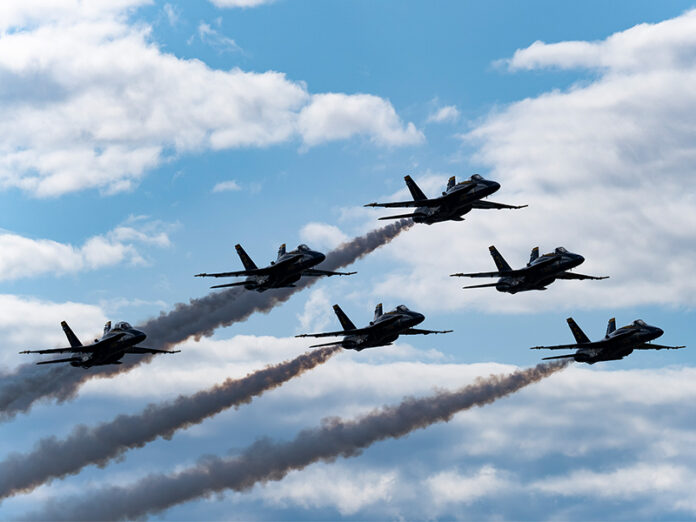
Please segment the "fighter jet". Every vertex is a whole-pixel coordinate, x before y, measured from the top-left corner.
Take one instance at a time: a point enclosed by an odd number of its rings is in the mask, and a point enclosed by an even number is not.
[[[366,348],[391,345],[400,335],[436,334],[453,332],[452,330],[438,331],[417,329],[412,327],[422,322],[425,318],[423,314],[410,310],[404,305],[400,305],[390,312],[384,313],[381,303],[376,306],[373,319],[366,328],[357,328],[336,303],[333,308],[343,328],[342,331],[299,335],[295,337],[327,337],[344,336],[342,341],[314,345],[310,347],[339,345],[344,348],[360,351]]]
[[[561,247],[556,248],[553,252],[540,256],[538,247],[532,249],[529,262],[524,268],[513,270],[494,246],[490,246],[489,250],[498,269],[496,272],[462,273],[451,274],[452,277],[499,277],[500,279],[495,283],[465,286],[465,289],[473,288],[494,287],[500,292],[506,292],[512,294],[523,291],[534,290],[546,290],[546,286],[552,283],[557,279],[575,279],[579,280],[586,279],[599,280],[608,278],[608,276],[592,276],[575,273],[567,271],[584,262],[584,257],[578,254],[572,253]]]
[[[638,319],[629,325],[617,329],[614,317],[609,320],[605,337],[598,341],[592,343],[572,318],[568,318],[567,322],[577,343],[563,345],[531,347],[531,349],[568,349],[579,348],[574,354],[542,358],[543,360],[571,358],[578,362],[593,364],[600,361],[619,360],[636,350],[660,349],[677,349],[684,348],[684,346],[667,346],[649,343],[663,334],[663,330],[657,327],[648,325],[642,320]]]
[[[38,362],[37,365],[60,363],[68,363],[75,367],[89,368],[93,366],[116,364],[121,364],[120,359],[126,354],[165,354],[178,353],[180,350],[170,351],[135,346],[146,338],[146,334],[134,328],[127,322],[117,322],[112,329],[110,320],[105,324],[102,339],[95,339],[93,344],[83,345],[65,321],[61,321],[61,325],[70,344],[70,348],[63,348],[39,350],[27,350],[18,353],[25,354],[35,353],[45,354],[72,353],[71,357]]]
[[[271,288],[281,288],[294,287],[296,282],[303,276],[316,276],[351,275],[357,272],[339,272],[320,270],[311,268],[325,260],[326,256],[322,253],[312,250],[305,244],[299,245],[296,250],[286,252],[286,245],[282,244],[279,249],[276,261],[271,261],[269,266],[259,269],[238,243],[235,248],[246,270],[239,271],[216,273],[204,273],[198,274],[194,277],[225,277],[248,276],[245,281],[231,283],[212,286],[211,288],[221,288],[237,286],[242,286],[248,290],[255,290],[259,292],[263,292]]]
[[[500,184],[494,181],[485,179],[477,174],[473,174],[470,179],[456,183],[454,176],[450,177],[446,189],[441,196],[429,200],[409,175],[405,176],[406,184],[412,195],[413,201],[383,203],[370,203],[363,206],[368,207],[382,207],[386,208],[415,207],[414,213],[382,217],[379,220],[406,218],[411,218],[417,223],[431,224],[444,221],[463,221],[462,216],[475,208],[480,209],[518,209],[527,207],[527,205],[516,206],[482,200],[500,188]]]

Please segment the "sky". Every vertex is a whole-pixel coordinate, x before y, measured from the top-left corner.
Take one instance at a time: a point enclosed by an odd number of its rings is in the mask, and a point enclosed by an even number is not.
[[[693,179],[696,157],[696,4],[681,1],[479,2],[228,0],[189,2],[134,0],[4,0],[0,6],[0,330],[6,343],[0,353],[0,379],[33,358],[16,352],[65,344],[59,321],[66,320],[82,340],[98,337],[106,320],[141,323],[210,292],[210,282],[193,274],[242,269],[233,245],[240,243],[260,267],[275,258],[278,246],[305,244],[324,252],[384,224],[376,219],[391,210],[363,208],[367,202],[408,198],[402,177],[409,173],[427,195],[438,195],[451,175],[463,180],[476,172],[502,184],[491,200],[529,207],[519,210],[473,210],[464,221],[416,226],[349,267],[356,276],[324,279],[269,311],[176,346],[181,354],[159,357],[117,377],[90,379],[71,401],[46,400],[0,425],[0,461],[31,450],[45,437],[65,437],[79,424],[90,426],[183,394],[188,395],[304,353],[310,343],[294,335],[339,328],[331,307],[337,302],[357,325],[367,324],[377,302],[389,310],[402,303],[427,315],[421,327],[455,332],[440,336],[413,336],[382,349],[337,353],[325,363],[243,405],[131,451],[102,468],[95,466],[0,501],[0,519],[17,519],[55,499],[72,498],[104,486],[133,484],[150,473],[173,473],[196,463],[202,455],[233,456],[259,439],[285,442],[329,417],[356,418],[382,406],[472,384],[477,378],[535,365],[541,355],[528,347],[572,342],[565,319],[572,316],[593,341],[603,336],[609,317],[623,325],[640,318],[665,330],[660,344],[688,346],[678,351],[642,351],[620,361],[571,366],[510,396],[397,439],[378,442],[353,457],[318,463],[242,492],[225,491],[149,515],[164,520],[476,519],[667,520],[696,518],[692,488],[696,475],[696,360],[694,327],[696,198]],[[557,281],[545,291],[506,295],[489,288],[465,291],[451,273],[494,270],[487,246],[495,245],[512,267],[523,266],[534,246],[546,253],[561,245],[587,258],[578,272],[611,277],[602,281]]]

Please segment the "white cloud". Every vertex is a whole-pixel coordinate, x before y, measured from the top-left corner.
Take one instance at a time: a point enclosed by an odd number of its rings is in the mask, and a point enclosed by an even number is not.
[[[388,101],[376,96],[365,94],[348,95],[340,93],[314,94],[310,103],[301,110],[298,120],[298,126],[305,145],[312,146],[329,141],[348,138],[354,135],[365,135],[378,145],[394,146],[418,144],[424,142],[424,135],[410,122],[405,127],[393,107]]]
[[[343,232],[336,226],[323,223],[311,222],[302,227],[300,234],[301,239],[316,248],[321,248],[332,249],[349,240],[349,236]]]
[[[47,239],[33,239],[8,232],[0,232],[0,251],[4,252],[0,259],[0,280],[9,280],[35,276],[49,273],[59,275],[87,270],[91,270],[124,262],[132,264],[142,264],[147,262],[137,248],[138,244],[165,247],[170,245],[168,234],[162,230],[163,224],[156,222],[147,222],[137,219],[119,226],[103,235],[94,236],[88,239],[79,247]]]
[[[468,476],[460,474],[457,470],[446,470],[429,477],[425,481],[435,504],[460,503],[469,504],[483,497],[498,494],[502,490],[509,489],[510,485],[508,481],[499,470],[492,466],[484,466],[475,473]]]
[[[163,11],[168,21],[169,25],[173,27],[177,25],[180,19],[181,15],[181,9],[168,3],[163,6]]]
[[[696,197],[690,189],[696,164],[696,92],[691,87],[696,80],[696,10],[674,19],[654,25],[644,24],[609,37],[605,41],[565,46],[566,42],[549,45],[538,43],[516,54],[512,61],[515,68],[553,65],[598,67],[598,74],[564,91],[555,90],[513,103],[488,115],[462,138],[478,148],[475,160],[490,167],[489,177],[501,182],[503,188],[490,199],[506,203],[530,205],[523,210],[475,210],[465,216],[466,222],[418,226],[394,240],[388,251],[409,267],[408,272],[391,274],[374,292],[401,299],[418,300],[431,309],[475,308],[498,312],[537,312],[541,310],[616,307],[652,304],[695,306],[696,281],[691,275],[696,269],[693,231],[696,227]],[[486,271],[494,268],[486,247],[494,243],[513,267],[524,266],[534,245],[547,252],[560,245],[585,256],[586,262],[575,270],[581,273],[611,276],[606,281],[558,281],[545,292],[529,292],[512,296],[489,289],[460,290],[469,280],[446,277],[449,273]]]
[[[229,181],[220,182],[215,185],[212,191],[215,193],[229,191],[237,191],[241,190],[241,188],[236,181],[232,180],[227,180]]]
[[[445,106],[440,108],[434,112],[429,115],[427,122],[436,123],[450,122],[454,122],[458,120],[460,113],[456,106],[452,105],[453,106]]]
[[[312,97],[303,83],[290,81],[280,72],[251,73],[235,68],[228,71],[215,70],[196,59],[184,60],[163,52],[151,39],[149,25],[128,23],[127,14],[144,1],[128,0],[107,3],[81,2],[2,2],[2,27],[15,29],[0,35],[0,106],[3,112],[0,129],[0,187],[16,187],[42,198],[93,187],[108,193],[132,189],[146,172],[176,154],[212,148],[261,147],[301,138],[306,146],[362,134],[378,145],[405,145],[419,142],[423,137],[411,123],[403,124],[389,102],[375,96],[334,93]],[[211,32],[202,27],[202,34],[211,38]],[[339,99],[344,109],[333,106]]]
[[[240,51],[241,49],[233,39],[223,35],[213,28],[208,24],[204,22],[200,22],[198,29],[198,34],[202,42],[212,46],[219,51],[230,52]]]
[[[319,331],[330,325],[334,316],[332,306],[324,289],[319,288],[311,291],[303,309],[303,313],[297,316],[299,321],[298,332],[306,333]]]
[[[256,7],[264,4],[268,4],[273,2],[276,0],[210,0],[214,5],[220,8],[239,8]]]

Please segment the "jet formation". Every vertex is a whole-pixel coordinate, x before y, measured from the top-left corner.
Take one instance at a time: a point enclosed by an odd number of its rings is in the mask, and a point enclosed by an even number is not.
[[[161,350],[135,346],[147,338],[145,333],[134,328],[128,322],[117,322],[112,329],[110,321],[105,324],[102,339],[95,339],[94,343],[83,345],[66,322],[62,320],[61,325],[71,347],[63,348],[21,351],[20,354],[52,354],[71,353],[71,357],[38,362],[37,365],[60,363],[67,363],[75,367],[89,368],[96,366],[115,364],[121,364],[120,359],[126,354],[165,354],[179,353],[179,350],[175,351]]]
[[[438,222],[449,221],[463,221],[462,216],[474,209],[520,209],[528,206],[524,205],[517,206],[482,200],[500,189],[500,183],[486,179],[475,173],[469,179],[457,183],[454,176],[450,177],[446,189],[439,198],[427,198],[410,176],[405,176],[405,182],[414,200],[410,201],[366,204],[365,207],[381,207],[386,208],[415,207],[415,211],[410,213],[377,218],[381,220],[407,218],[412,218],[414,222],[430,225]]]
[[[338,345],[344,348],[360,351],[366,348],[391,345],[400,335],[421,335],[450,333],[452,330],[441,331],[417,329],[412,327],[421,323],[426,318],[423,314],[409,310],[404,304],[397,306],[394,310],[384,313],[382,303],[376,306],[373,319],[367,327],[357,328],[337,304],[333,308],[344,330],[329,332],[297,335],[296,337],[327,337],[344,336],[343,340],[310,346],[315,347]]]
[[[473,278],[486,277],[499,277],[498,282],[475,285],[463,286],[464,289],[491,287],[495,287],[497,291],[513,294],[523,291],[536,290],[546,290],[546,287],[557,279],[576,280],[590,279],[595,280],[600,280],[608,278],[608,276],[592,276],[569,272],[569,270],[583,263],[585,259],[580,255],[568,251],[563,247],[558,247],[552,252],[539,256],[539,248],[535,247],[531,252],[530,259],[526,266],[520,269],[513,270],[494,246],[490,246],[489,250],[498,270],[493,272],[465,273],[451,274],[451,277],[469,277]]]
[[[600,361],[618,360],[622,359],[636,350],[642,350],[681,349],[685,346],[667,346],[649,342],[663,335],[663,330],[655,326],[648,325],[642,319],[637,319],[629,325],[616,329],[615,319],[611,318],[608,323],[605,337],[598,341],[592,342],[571,317],[566,320],[577,343],[551,346],[537,346],[530,349],[548,349],[553,350],[578,348],[575,353],[566,355],[546,357],[542,360],[571,358],[578,362],[593,364]]]
[[[194,277],[230,277],[247,276],[246,280],[242,281],[211,286],[211,288],[220,288],[242,286],[248,290],[254,290],[258,292],[263,292],[272,288],[291,288],[303,276],[314,277],[340,275],[352,275],[357,272],[339,272],[315,269],[313,267],[324,261],[326,256],[320,252],[312,250],[305,244],[301,244],[294,250],[287,252],[286,245],[282,244],[279,248],[276,261],[271,261],[270,265],[259,269],[244,250],[238,243],[235,248],[246,270],[228,272],[212,273],[200,273]]]

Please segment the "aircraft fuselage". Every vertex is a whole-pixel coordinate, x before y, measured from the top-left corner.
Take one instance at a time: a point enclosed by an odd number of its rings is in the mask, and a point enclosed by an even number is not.
[[[482,199],[496,192],[500,188],[500,184],[492,180],[479,179],[481,180],[460,183],[442,193],[443,199],[442,204],[434,207],[419,207],[415,209],[413,220],[417,223],[421,223],[430,225],[435,223],[452,220],[455,221],[461,221],[463,216],[472,210],[472,203]],[[476,183],[476,188],[467,190],[470,183]]]
[[[603,339],[593,343],[586,348],[580,348],[574,355],[574,361],[592,364],[602,361],[619,360],[629,355],[634,351],[635,347],[653,340],[664,334],[663,330],[657,327],[648,325],[642,326],[630,325],[618,329],[608,335]]]
[[[346,336],[340,344],[344,348],[359,351],[368,348],[389,345],[397,339],[401,333],[424,321],[424,315],[413,311],[406,312],[387,312],[369,324],[373,327],[369,333]],[[394,320],[393,315],[399,315],[398,319]]]
[[[70,362],[70,366],[88,368],[95,366],[114,364],[119,364],[123,356],[125,351],[146,339],[147,335],[143,332],[131,327],[127,329],[120,329],[114,328],[97,341],[102,341],[115,336],[121,333],[125,333],[125,335],[111,344],[99,349],[92,353],[80,353],[81,361],[76,361]]]
[[[559,274],[576,267],[584,262],[584,256],[570,252],[558,253],[547,254],[536,259],[527,265],[525,270],[527,273],[515,276],[505,276],[500,278],[496,285],[497,291],[513,294],[523,291],[538,290],[545,290],[546,286],[554,282]],[[548,261],[548,257],[554,257],[553,261]]]
[[[264,275],[250,276],[246,279],[244,287],[248,290],[254,290],[262,292],[272,288],[292,287],[302,276],[302,271],[313,267],[324,261],[326,257],[323,253],[310,250],[302,252],[296,260],[289,265],[283,270],[272,275]],[[271,264],[280,263],[290,257],[296,257],[299,252],[289,252],[285,256],[281,256],[277,261]]]

